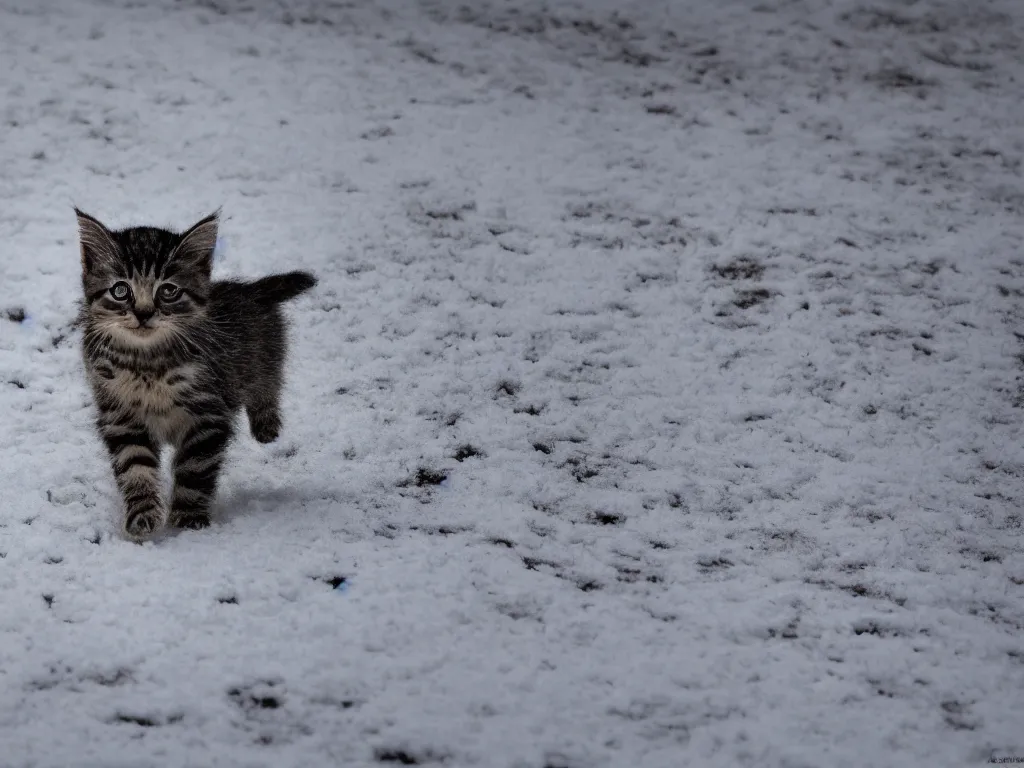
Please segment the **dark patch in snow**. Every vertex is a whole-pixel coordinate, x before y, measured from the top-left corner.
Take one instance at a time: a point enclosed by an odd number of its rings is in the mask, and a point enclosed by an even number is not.
[[[147,717],[138,715],[118,714],[115,719],[119,722],[135,724],[144,727],[155,727],[159,724],[154,720]]]
[[[768,208],[766,212],[775,215],[781,214],[788,215],[801,215],[813,217],[818,215],[817,209],[810,207],[791,207],[776,207]]]
[[[582,768],[586,764],[572,759],[568,756],[557,753],[546,753],[542,768]]]
[[[366,140],[377,140],[395,135],[393,129],[386,125],[384,126],[379,126],[364,132],[359,137]]]
[[[404,750],[386,749],[379,748],[375,750],[374,756],[379,762],[396,763],[403,765],[417,765],[421,762],[415,757]]]
[[[795,639],[799,636],[797,630],[799,622],[799,617],[795,617],[780,629],[772,628],[767,629],[769,638],[781,637],[783,639]]]
[[[960,555],[971,556],[976,558],[982,562],[992,562],[1001,563],[1003,558],[998,552],[986,549],[978,549],[970,547],[964,547],[959,550]]]
[[[521,383],[508,379],[504,379],[499,381],[495,389],[497,395],[503,395],[509,397],[515,397],[522,387]]]
[[[5,316],[10,322],[21,323],[26,319],[26,313],[24,309],[20,307],[12,307],[5,310]]]
[[[400,42],[399,45],[407,50],[417,58],[427,63],[434,65],[439,65],[443,63],[439,57],[439,52],[437,47],[420,41],[410,36]],[[409,182],[410,186],[400,185],[404,188],[415,188]]]
[[[536,571],[543,566],[558,570],[560,567],[558,563],[547,559],[528,556],[523,556],[522,561],[527,570]]]
[[[467,443],[460,446],[456,451],[453,456],[456,461],[463,462],[465,459],[475,457],[483,457],[484,455],[479,449],[472,445]]]
[[[645,285],[649,283],[670,283],[675,282],[675,275],[665,272],[637,272],[636,277],[641,285]]]
[[[116,687],[135,682],[135,678],[131,670],[120,668],[110,673],[95,673],[82,675],[82,679],[106,687]]]
[[[576,481],[580,483],[598,476],[600,473],[598,469],[588,464],[585,458],[573,456],[568,458],[561,466],[570,468],[570,472]]]
[[[348,579],[346,576],[338,575],[332,575],[334,576],[312,577],[316,580],[324,582],[331,586],[333,590],[337,588],[342,584],[346,583]]]
[[[473,201],[466,203],[455,203],[448,205],[437,205],[430,207],[425,207],[423,210],[424,215],[430,219],[444,221],[462,221],[465,213],[471,212],[476,210],[476,205]]]
[[[904,631],[894,626],[887,626],[875,621],[867,620],[853,624],[853,631],[855,635],[870,635],[884,638],[895,637],[901,637],[905,635]]]
[[[513,409],[513,413],[524,413],[533,416],[537,416],[541,414],[545,406],[539,406],[531,404],[524,406],[518,406]]]
[[[629,566],[618,566],[617,569],[618,574],[617,579],[622,582],[631,583],[639,581],[642,574],[641,569]]]
[[[970,705],[956,700],[946,700],[941,703],[941,708],[945,714],[944,719],[947,725],[957,730],[975,730],[980,723],[976,720],[971,718],[969,710]]]
[[[750,257],[741,256],[723,265],[713,265],[711,269],[712,273],[723,279],[732,280],[739,280],[758,279],[763,275],[765,268],[763,264]]]
[[[761,288],[737,291],[733,303],[736,306],[741,309],[748,309],[767,301],[771,295],[767,289]]]
[[[672,116],[677,114],[677,108],[671,105],[662,103],[650,104],[645,107],[645,109],[648,114]]]
[[[355,699],[343,698],[340,699],[329,696],[321,696],[311,700],[312,703],[325,706],[328,706],[343,710],[347,710],[358,706],[364,702]]]
[[[443,763],[447,761],[447,756],[428,749],[421,751],[412,751],[407,748],[379,747],[374,750],[374,756],[377,761],[383,763],[390,763],[402,765],[421,765],[433,763]]]
[[[891,68],[885,68],[872,75],[869,75],[867,79],[885,89],[902,89],[913,88],[922,89],[927,86],[934,85],[934,82],[924,79],[904,68],[895,67]]]
[[[527,526],[533,534],[541,538],[547,538],[555,531],[550,527],[533,520],[527,520]],[[550,508],[548,511],[550,515]]]
[[[515,621],[520,621],[526,619],[530,619],[543,622],[543,611],[533,600],[524,597],[516,600],[499,602],[495,607],[499,613]]]
[[[415,475],[399,482],[397,486],[403,488],[413,486],[420,488],[431,486],[437,486],[444,482],[448,477],[445,472],[423,467],[419,467]]]
[[[409,526],[409,530],[416,531],[420,531],[429,535],[433,535],[448,536],[473,531],[473,526],[443,525],[413,525]]]
[[[591,514],[590,518],[591,522],[601,525],[619,525],[626,521],[625,516],[615,513],[599,511]]]
[[[164,717],[156,718],[145,715],[141,715],[119,712],[111,722],[118,723],[130,724],[146,728],[156,727],[179,723],[185,718],[183,714],[177,713]]]
[[[912,346],[915,351],[920,353],[926,356],[930,356],[934,353],[932,349],[924,345],[917,342],[913,342]]]
[[[892,595],[888,592],[857,582],[850,584],[844,584],[833,581],[825,580],[808,579],[806,583],[828,589],[834,589],[846,592],[855,597],[860,597],[885,600],[901,607],[905,604],[906,598]]]
[[[728,559],[723,557],[709,557],[705,558],[699,558],[697,562],[699,567],[706,572],[710,572],[714,570],[725,569],[733,567],[734,563]]]
[[[228,692],[229,698],[244,711],[263,710],[272,710],[280,708],[283,704],[282,697],[275,690],[279,684],[275,681],[266,680],[249,686],[232,688]]]

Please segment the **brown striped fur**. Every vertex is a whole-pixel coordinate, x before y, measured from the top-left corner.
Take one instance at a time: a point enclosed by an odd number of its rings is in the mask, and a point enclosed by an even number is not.
[[[279,400],[286,350],[286,323],[279,304],[311,288],[317,279],[304,271],[274,275],[252,282],[212,281],[210,275],[218,225],[216,212],[181,234],[147,226],[111,231],[94,218],[76,209],[80,234],[83,292],[80,315],[85,368],[98,411],[97,426],[111,459],[116,481],[124,501],[123,532],[130,540],[144,541],[167,523],[183,528],[202,528],[210,523],[209,513],[226,447],[232,438],[235,413],[244,407],[253,436],[262,443],[275,440],[281,427]],[[173,446],[174,488],[169,505],[161,499],[159,476],[160,445]]]

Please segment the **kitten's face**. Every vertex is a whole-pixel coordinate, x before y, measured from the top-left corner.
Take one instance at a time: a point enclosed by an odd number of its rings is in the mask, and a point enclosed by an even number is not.
[[[138,227],[115,231],[108,230],[98,221],[78,211],[82,253],[83,287],[88,318],[93,329],[103,332],[124,346],[148,347],[172,340],[175,335],[204,318],[210,283],[210,270],[217,229],[216,215],[204,219],[182,235],[151,227]]]

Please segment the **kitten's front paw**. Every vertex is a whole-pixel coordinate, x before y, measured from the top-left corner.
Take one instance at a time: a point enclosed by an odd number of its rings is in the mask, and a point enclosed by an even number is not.
[[[127,539],[140,543],[150,538],[162,526],[164,515],[158,507],[152,507],[147,509],[129,512],[125,518],[123,531]]]

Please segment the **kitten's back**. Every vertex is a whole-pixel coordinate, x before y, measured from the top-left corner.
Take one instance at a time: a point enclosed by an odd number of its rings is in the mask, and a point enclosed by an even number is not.
[[[209,313],[216,336],[213,353],[227,380],[229,403],[248,406],[276,399],[281,383],[282,369],[287,348],[286,323],[280,304],[297,296],[314,286],[318,281],[311,273],[298,271],[268,276],[251,282],[232,280],[217,281],[211,284]]]

